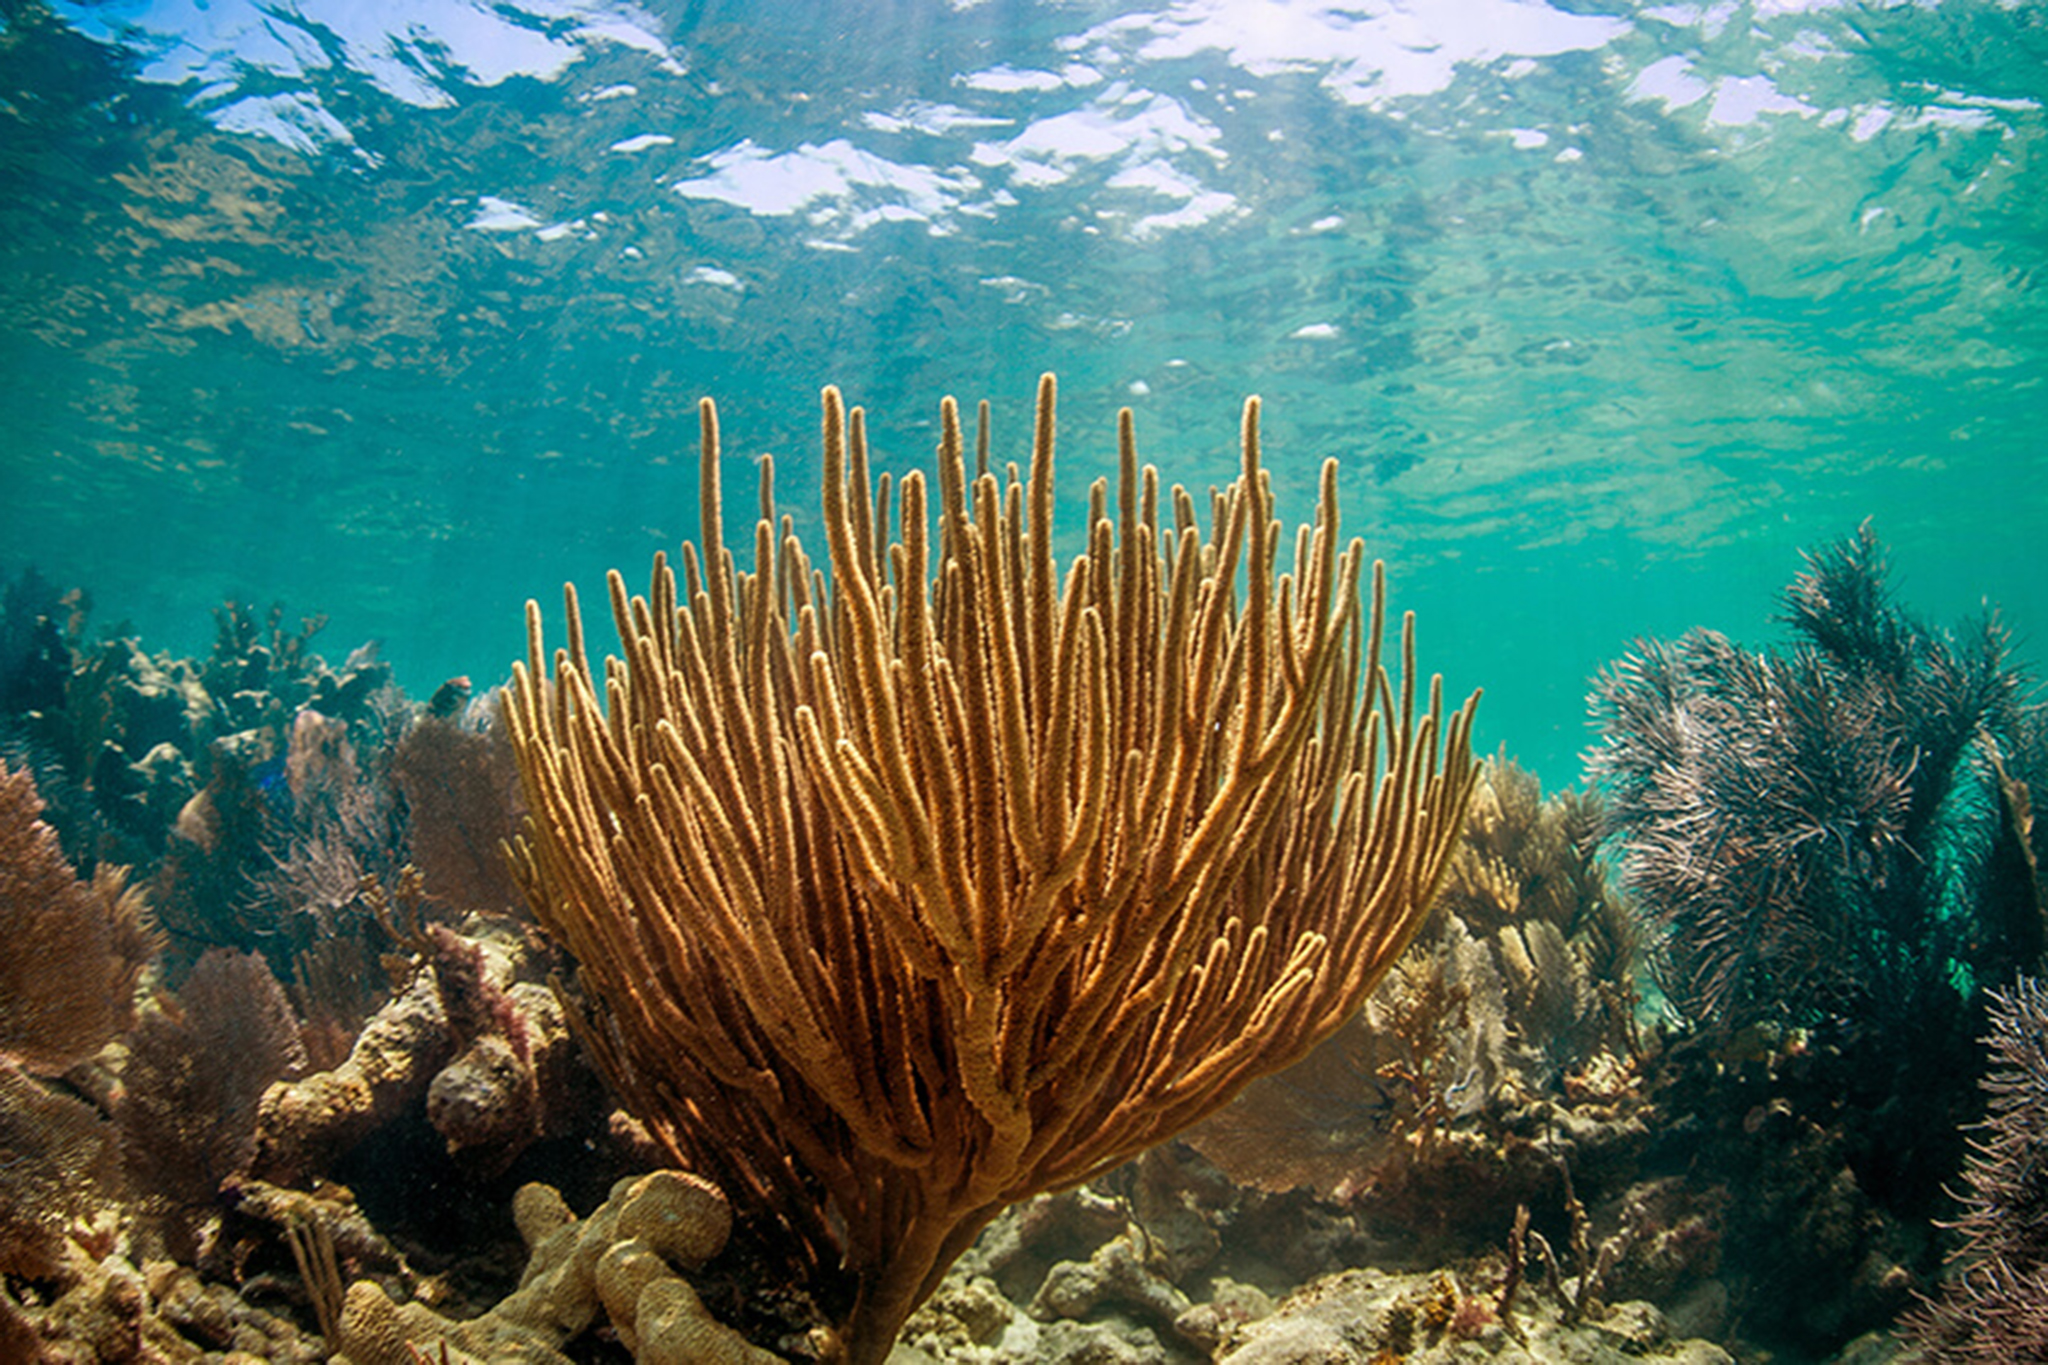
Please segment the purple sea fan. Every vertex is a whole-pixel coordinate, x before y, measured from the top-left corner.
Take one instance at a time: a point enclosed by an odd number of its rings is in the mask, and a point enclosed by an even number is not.
[[[2009,991],[1994,992],[1989,1043],[1994,1068],[1984,1081],[1990,1108],[1965,1171],[1964,1213],[1952,1226],[1962,1234],[1958,1271],[1939,1294],[1909,1316],[1904,1328],[1934,1362],[1981,1362],[2014,1365],[2048,1361],[2048,988],[2040,979],[2021,976]]]

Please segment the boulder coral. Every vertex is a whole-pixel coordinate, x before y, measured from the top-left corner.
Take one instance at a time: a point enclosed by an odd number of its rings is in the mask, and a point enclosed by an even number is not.
[[[360,1280],[347,1289],[338,1326],[336,1365],[414,1365],[424,1351],[430,1359],[566,1365],[563,1347],[603,1318],[643,1365],[772,1365],[780,1359],[713,1319],[683,1275],[700,1268],[724,1249],[732,1228],[732,1211],[718,1188],[693,1174],[666,1170],[617,1182],[606,1202],[588,1218],[578,1220],[554,1188],[540,1184],[523,1185],[514,1198],[514,1219],[531,1256],[517,1290],[490,1310],[466,1322],[451,1321],[419,1303],[396,1304],[374,1281]]]

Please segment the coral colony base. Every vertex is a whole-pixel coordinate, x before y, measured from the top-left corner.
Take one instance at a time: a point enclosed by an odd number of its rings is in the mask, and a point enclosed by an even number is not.
[[[1708,631],[1639,646],[1592,681],[1597,786],[1547,795],[1506,757],[1470,762],[1466,711],[1418,700],[1408,628],[1397,683],[1380,664],[1381,586],[1337,532],[1332,482],[1285,573],[1249,408],[1241,477],[1204,498],[1159,486],[1124,421],[1117,498],[1098,485],[1070,567],[1053,564],[1052,388],[1045,384],[1026,469],[995,463],[985,408],[972,452],[949,403],[936,481],[870,479],[861,416],[826,396],[825,561],[815,565],[764,487],[751,573],[721,545],[714,420],[705,408],[704,537],[634,599],[612,578],[621,656],[593,667],[572,596],[564,650],[533,640],[511,690],[405,698],[369,648],[331,666],[312,649],[322,623],[227,603],[206,659],[174,659],[91,623],[88,599],[18,571],[0,603],[0,1360],[67,1362],[915,1362],[2016,1361],[2048,1359],[2048,1089],[2043,1086],[2042,714],[1993,621],[1953,634],[1917,622],[1890,598],[1872,531],[1816,552],[1785,595],[1789,650],[1751,650]]]

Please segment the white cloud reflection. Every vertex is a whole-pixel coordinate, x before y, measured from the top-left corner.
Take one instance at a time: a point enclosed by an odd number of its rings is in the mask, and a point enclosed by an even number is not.
[[[1669,110],[1684,108],[1699,102],[1711,92],[1711,86],[1694,74],[1692,62],[1683,55],[1671,55],[1653,62],[1637,74],[1628,91],[1630,97],[1637,100],[1658,100]]]
[[[197,84],[192,103],[228,131],[257,134],[306,151],[320,144],[350,144],[354,140],[311,88],[226,101],[257,76],[267,84],[308,82],[338,65],[359,74],[395,100],[421,109],[452,105],[451,85],[491,86],[518,75],[551,80],[598,43],[634,48],[673,64],[656,19],[631,0],[388,0],[300,0],[271,4],[258,0],[113,0],[113,4],[58,0],[52,7],[68,24],[89,38],[126,47],[144,56],[137,73],[142,80],[175,85]]]
[[[614,153],[631,154],[650,149],[675,144],[675,138],[666,134],[641,134],[614,142],[607,149]]]
[[[1789,114],[1814,115],[1820,112],[1804,101],[1786,94],[1767,76],[1758,75],[1746,77],[1728,77],[1715,83],[1713,102],[1707,115],[1708,123],[1729,127],[1748,126],[1766,114]]]
[[[746,139],[707,158],[705,174],[675,181],[670,188],[684,197],[723,201],[767,217],[806,213],[813,223],[853,232],[882,221],[917,221],[943,232],[953,209],[980,187],[971,173],[898,162],[862,149],[843,137],[820,144],[808,143],[777,153]]]
[[[674,181],[670,188],[686,197],[725,202],[762,216],[805,215],[810,223],[835,233],[818,244],[842,244],[854,232],[881,222],[919,222],[940,236],[955,230],[961,217],[986,217],[1017,202],[1017,196],[1087,178],[1102,188],[1096,214],[1112,227],[1136,239],[1210,222],[1239,210],[1235,198],[1205,182],[1203,173],[1226,160],[1221,131],[1174,98],[1119,82],[1077,106],[1029,117],[1013,117],[915,101],[862,118],[862,128],[892,134],[919,132],[935,137],[1013,127],[1010,137],[975,139],[962,160],[943,165],[907,162],[881,155],[843,137],[778,151],[746,138],[703,159],[703,172]]]
[[[515,232],[542,227],[542,220],[522,205],[496,196],[486,195],[479,197],[477,211],[465,227],[471,230],[486,232]]]
[[[1604,16],[1572,14],[1533,0],[1236,0],[1182,0],[1161,12],[1114,19],[1069,41],[1075,51],[1091,56],[1099,47],[1148,63],[1219,53],[1252,76],[1266,77],[1286,73],[1319,73],[1324,87],[1347,104],[1381,106],[1397,99],[1438,93],[1449,86],[1461,64],[1490,62],[1505,57],[1541,57],[1602,47],[1631,30],[1627,21]]]
[[[1013,62],[937,73],[892,105],[845,111],[837,122],[776,139],[775,124],[741,125],[708,144],[705,131],[663,119],[656,101],[646,124],[592,120],[591,164],[671,149],[694,168],[667,187],[686,199],[721,201],[766,217],[799,217],[818,246],[843,248],[863,229],[895,221],[921,224],[935,236],[1005,213],[1033,194],[1065,190],[1078,199],[1091,228],[1138,240],[1243,217],[1229,152],[1256,158],[1266,147],[1243,140],[1251,128],[1281,138],[1291,125],[1285,109],[1267,114],[1265,81],[1286,76],[1292,93],[1311,83],[1328,99],[1403,116],[1402,103],[1452,94],[1463,70],[1515,91],[1550,59],[1593,50],[1625,86],[1628,98],[1731,142],[1758,136],[1775,119],[1812,120],[1867,142],[1890,128],[1969,132],[1997,122],[2025,102],[1931,92],[1911,109],[1877,103],[1833,107],[1807,73],[1840,57],[1830,42],[1797,16],[1836,7],[1842,0],[1669,0],[1622,16],[1571,12],[1567,0],[1164,0],[1073,31]],[[449,107],[472,87],[557,78],[595,50],[622,48],[647,54],[661,70],[684,68],[662,35],[664,0],[54,0],[56,11],[78,31],[140,55],[139,75],[186,88],[193,107],[224,130],[266,138],[314,155],[325,148],[369,158],[320,92],[352,72],[392,99],[419,109]],[[1496,121],[1470,130],[1562,164],[1582,158],[1582,138],[1511,92],[1490,116]],[[539,231],[549,241],[582,231],[583,219],[546,224],[514,204],[468,225],[486,232]],[[576,98],[587,105],[639,97],[635,83],[600,78]],[[1708,55],[1750,24],[1756,41],[1733,68]],[[1455,104],[1461,119],[1487,119],[1479,104]],[[1772,40],[1767,20],[1798,31]],[[805,76],[793,70],[789,90],[802,91]]]
[[[308,155],[329,144],[353,144],[351,132],[309,93],[296,92],[270,96],[253,96],[221,106],[212,112],[210,121],[225,131],[267,136]]]

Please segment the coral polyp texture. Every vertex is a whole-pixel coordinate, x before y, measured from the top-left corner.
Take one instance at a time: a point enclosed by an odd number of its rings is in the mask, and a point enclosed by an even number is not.
[[[567,1365],[560,1348],[604,1317],[640,1365],[772,1365],[780,1358],[752,1345],[712,1317],[684,1276],[722,1252],[732,1228],[732,1214],[721,1191],[699,1178],[670,1170],[617,1182],[608,1200],[587,1219],[577,1220],[554,1188],[536,1183],[521,1187],[514,1200],[514,1219],[530,1257],[517,1289],[482,1315],[461,1321],[450,1320],[417,1302],[398,1304],[373,1279],[348,1286],[336,1317],[333,1347],[345,1365],[412,1365],[422,1358],[458,1362],[522,1361],[534,1365]]]
[[[829,576],[774,509],[767,466],[750,574],[722,544],[716,413],[702,406],[702,546],[684,546],[680,577],[659,557],[645,599],[610,575],[611,607],[625,656],[593,667],[574,590],[567,597],[568,645],[549,657],[534,606],[508,713],[532,819],[521,849],[528,893],[543,923],[573,954],[593,1016],[584,1029],[631,1107],[683,1161],[780,1222],[796,1263],[848,1271],[830,1352],[857,1365],[878,1363],[948,1266],[1008,1204],[1104,1172],[1218,1108],[1253,1078],[1295,1060],[1349,1017],[1414,934],[1456,839],[1473,779],[1466,708],[1446,711],[1435,684],[1418,712],[1410,631],[1398,686],[1381,666],[1381,575],[1362,598],[1363,548],[1339,540],[1334,463],[1324,466],[1318,512],[1284,575],[1253,399],[1244,410],[1241,477],[1202,501],[1139,467],[1130,413],[1122,414],[1115,508],[1102,484],[1091,493],[1082,551],[1062,576],[1054,560],[1054,383],[1042,380],[1028,476],[970,467],[956,407],[944,404],[935,500],[918,473],[901,481],[898,520],[870,478],[863,416],[825,390],[823,500]]]

